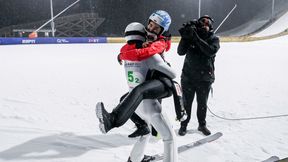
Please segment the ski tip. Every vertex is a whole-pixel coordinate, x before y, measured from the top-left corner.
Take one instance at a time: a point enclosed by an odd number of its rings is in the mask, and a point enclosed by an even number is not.
[[[279,161],[279,157],[277,156],[271,156],[271,157],[261,162],[282,162],[281,160]]]
[[[217,132],[211,135],[212,136],[220,136],[218,137],[223,136],[223,133],[221,132]]]
[[[288,162],[288,156],[287,158],[281,159],[275,162]]]

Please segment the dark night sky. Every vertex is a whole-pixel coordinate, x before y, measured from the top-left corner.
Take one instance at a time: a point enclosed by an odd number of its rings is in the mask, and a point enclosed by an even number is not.
[[[198,0],[81,0],[79,3],[65,13],[64,15],[83,12],[94,12],[99,13],[100,17],[104,17],[105,19],[104,23],[100,26],[99,33],[106,34],[104,33],[119,35],[128,23],[133,21],[137,21],[145,24],[149,15],[155,10],[160,9],[166,10],[171,15],[172,19],[171,31],[174,35],[183,22],[198,17]],[[0,28],[7,26],[31,22],[39,20],[50,19],[50,0],[0,0]],[[220,30],[227,30],[235,27],[243,23],[252,17],[265,9],[270,10],[271,8],[271,0],[237,0],[238,7],[227,20]],[[235,0],[202,0],[202,14],[208,14],[216,19],[215,26],[219,25],[226,15],[232,8],[234,6]],[[54,16],[76,0],[53,0],[54,6]],[[277,0],[274,2],[282,1],[283,3],[288,0]],[[269,11],[266,17],[269,17]]]

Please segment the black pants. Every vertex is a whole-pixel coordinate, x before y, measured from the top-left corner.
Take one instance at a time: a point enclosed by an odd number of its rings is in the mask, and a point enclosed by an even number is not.
[[[115,109],[114,108],[111,114],[113,119],[112,123],[114,127],[119,127],[126,123],[129,118],[130,118],[137,108],[143,99],[159,99],[167,97],[172,95],[172,92],[168,89],[170,83],[170,87],[171,87],[173,83],[170,79],[166,78],[161,78],[161,81],[157,79],[149,80],[144,82],[137,86],[124,98],[122,102],[119,103]]]
[[[207,103],[208,99],[211,88],[212,83],[210,82],[192,82],[181,80],[181,84],[183,92],[183,97],[184,107],[186,111],[187,115],[187,119],[185,121],[181,122],[181,126],[187,126],[191,118],[191,114],[192,104],[196,93],[197,105],[197,117],[199,125],[204,126],[202,125],[206,125],[206,121]]]
[[[130,118],[133,123],[134,121],[134,123],[138,129],[142,127],[146,127],[148,126],[146,122],[134,112]],[[122,102],[122,101],[129,93],[128,91],[127,93],[123,95],[120,99],[120,102]],[[161,99],[158,99],[158,100],[161,105]],[[154,129],[153,126],[152,129]]]

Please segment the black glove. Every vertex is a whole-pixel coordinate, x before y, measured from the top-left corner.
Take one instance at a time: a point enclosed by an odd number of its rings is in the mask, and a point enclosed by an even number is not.
[[[178,31],[179,31],[181,37],[183,37],[185,33],[185,27],[181,27]]]
[[[183,26],[178,30],[180,34],[183,39],[189,40],[191,41],[193,39],[194,35],[196,32],[196,28],[198,21],[196,20],[192,20],[194,21],[189,21],[183,24]]]
[[[117,60],[120,65],[122,65],[123,62],[120,58],[120,54],[118,54],[117,59]]]
[[[179,31],[180,34],[183,39],[192,40],[194,36],[194,33],[196,33],[196,28],[193,24],[192,26],[188,26],[180,28]]]
[[[195,18],[194,20],[190,21],[187,22],[183,24],[183,27],[196,26],[197,26],[198,22]]]

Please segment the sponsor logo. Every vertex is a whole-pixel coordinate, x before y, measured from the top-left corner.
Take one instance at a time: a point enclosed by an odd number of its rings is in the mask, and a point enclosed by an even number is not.
[[[91,38],[87,40],[89,41],[87,42],[92,43],[96,43],[100,40],[93,38]]]
[[[69,43],[69,41],[65,39],[57,39],[57,43]]]
[[[33,40],[30,39],[28,40],[22,40],[22,44],[35,44],[36,42],[36,40],[31,39]]]

